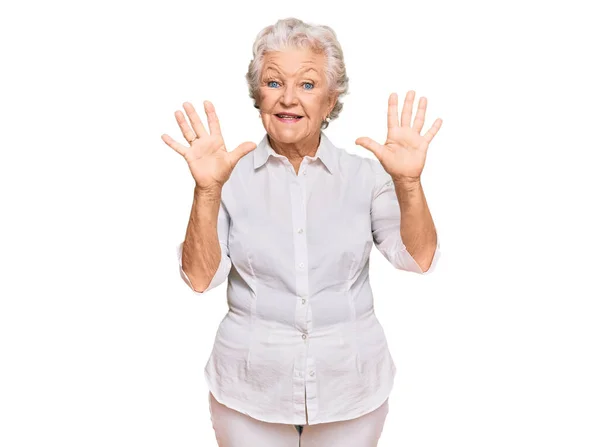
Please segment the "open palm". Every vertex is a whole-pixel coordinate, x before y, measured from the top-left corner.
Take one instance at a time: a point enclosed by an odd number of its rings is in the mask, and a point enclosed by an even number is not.
[[[442,122],[440,118],[436,119],[432,126],[424,135],[420,135],[424,124],[427,101],[426,97],[421,97],[414,122],[411,128],[412,109],[416,92],[410,89],[405,97],[400,124],[398,118],[398,97],[395,92],[390,95],[388,103],[388,130],[386,142],[382,145],[367,137],[360,137],[355,142],[373,153],[385,169],[395,181],[419,181],[423,170],[429,145],[441,126]]]
[[[213,104],[209,101],[204,101],[204,106],[207,117],[210,134],[206,129],[192,104],[188,102],[182,103],[191,124],[191,128],[181,110],[175,111],[175,117],[185,139],[189,143],[189,147],[179,143],[166,134],[161,135],[162,140],[169,146],[185,158],[197,186],[203,190],[212,190],[223,187],[224,183],[229,179],[234,168],[241,158],[256,148],[256,144],[250,141],[242,143],[234,151],[228,151],[225,146],[218,117]]]

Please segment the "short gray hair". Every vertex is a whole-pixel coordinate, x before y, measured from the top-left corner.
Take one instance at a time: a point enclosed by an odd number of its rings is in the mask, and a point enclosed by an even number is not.
[[[326,66],[325,70],[328,84],[328,94],[338,94],[337,100],[329,116],[330,120],[337,119],[344,105],[338,99],[348,93],[348,80],[341,46],[333,29],[325,25],[312,25],[295,18],[280,19],[273,25],[268,26],[261,30],[257,36],[253,45],[253,58],[249,64],[246,79],[248,83],[250,96],[254,101],[254,107],[258,109],[260,78],[265,53],[271,51],[281,51],[287,48],[300,48],[309,49],[318,53],[324,53],[326,60]],[[324,120],[321,125],[322,130],[328,127],[329,121]]]

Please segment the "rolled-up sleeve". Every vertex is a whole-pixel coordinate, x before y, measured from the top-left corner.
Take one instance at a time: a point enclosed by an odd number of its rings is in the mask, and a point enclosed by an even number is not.
[[[221,200],[218,216],[217,228],[219,244],[221,252],[219,265],[207,288],[201,292],[194,290],[190,280],[183,269],[182,262],[182,258],[183,242],[179,243],[176,248],[180,276],[195,294],[202,295],[224,282],[228,276],[232,265],[229,253],[229,248],[228,244],[230,220],[229,216]]]
[[[397,198],[393,181],[391,177],[383,168],[378,160],[373,160],[373,167],[375,171],[375,183],[371,205],[371,222],[374,244],[382,254],[394,267],[398,269],[421,274],[429,274],[433,272],[441,254],[439,236],[431,265],[428,270],[423,271],[407,249],[401,238],[400,227],[400,208]]]

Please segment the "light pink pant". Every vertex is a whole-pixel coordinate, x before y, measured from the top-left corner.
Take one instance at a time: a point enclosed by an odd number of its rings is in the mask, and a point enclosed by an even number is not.
[[[219,447],[349,447],[376,447],[380,437],[389,408],[388,399],[377,409],[360,417],[350,420],[304,426],[301,436],[301,443],[299,443],[300,435],[293,424],[270,423],[258,420],[230,408],[218,402],[209,391],[209,405],[212,423]]]

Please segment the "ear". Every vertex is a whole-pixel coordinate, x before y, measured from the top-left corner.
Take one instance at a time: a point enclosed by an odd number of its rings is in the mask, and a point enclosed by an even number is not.
[[[328,105],[328,116],[330,115],[337,101],[339,95],[337,93],[333,95],[332,94],[329,98]]]
[[[254,104],[254,108],[260,110],[260,99],[261,101],[260,95],[260,91],[255,91],[253,96]]]

